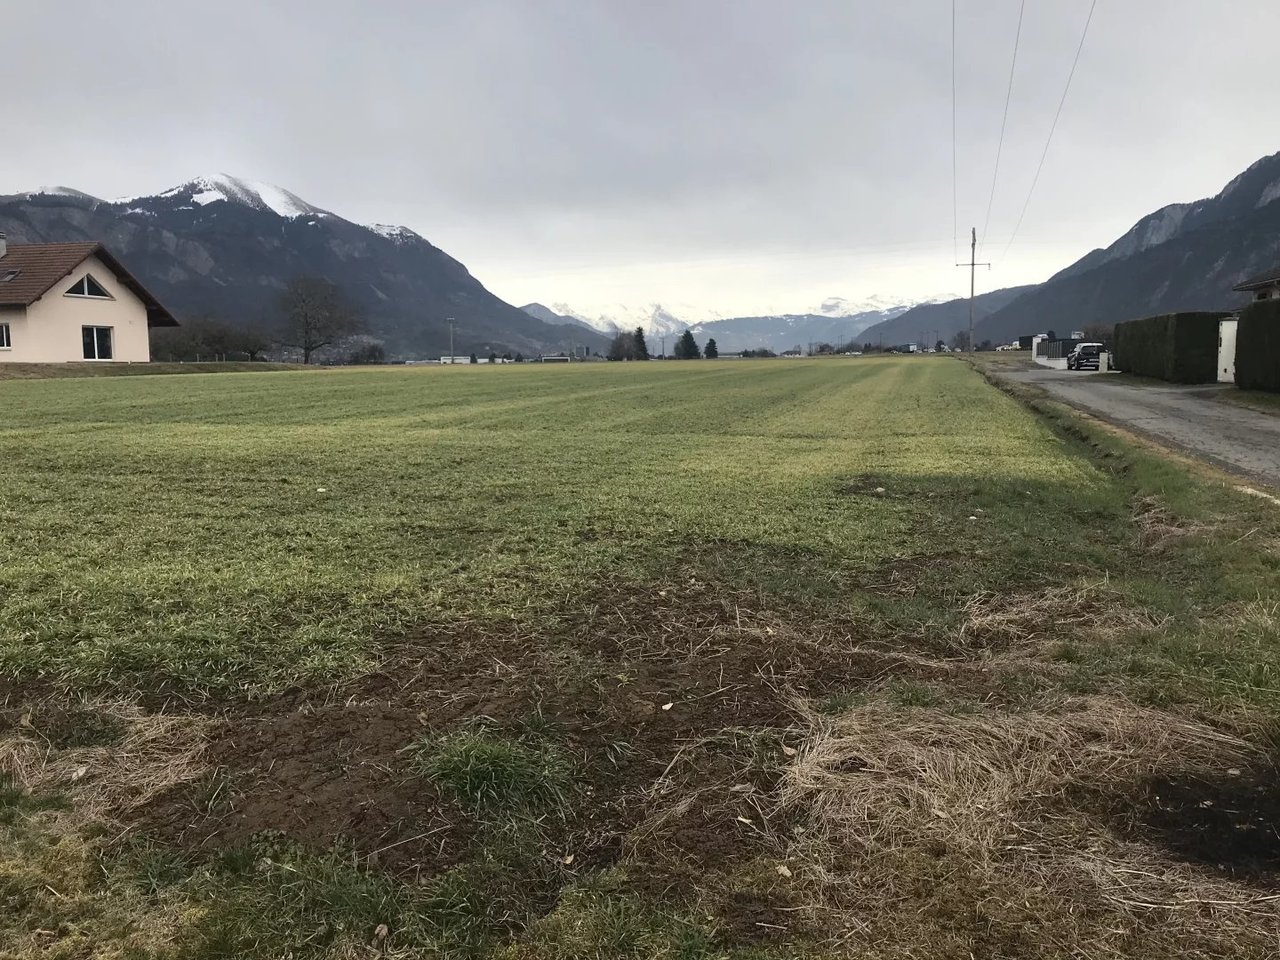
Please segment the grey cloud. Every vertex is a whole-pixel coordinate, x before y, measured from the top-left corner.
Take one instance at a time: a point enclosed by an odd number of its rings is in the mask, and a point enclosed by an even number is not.
[[[895,293],[924,295],[962,287],[952,263],[950,3],[946,0],[659,0],[472,0],[468,2],[94,2],[67,0],[6,11],[8,121],[1,190],[60,182],[106,196],[151,192],[214,169],[270,181],[354,219],[405,222],[461,258],[505,297],[563,302],[612,293],[622,299],[804,305],[817,292],[855,296],[892,281]],[[1020,241],[989,282],[1007,284],[1037,279],[1118,233],[1156,206],[1213,192],[1249,162],[1278,148],[1265,117],[1280,10],[1271,0],[1139,2],[1101,0],[1062,122]],[[988,250],[998,255],[1026,195],[1089,5],[1087,0],[1028,0]],[[958,0],[960,227],[983,223],[1019,0]]]

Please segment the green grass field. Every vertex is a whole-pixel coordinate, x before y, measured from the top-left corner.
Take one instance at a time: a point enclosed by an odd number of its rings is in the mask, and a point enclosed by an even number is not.
[[[873,359],[342,370],[0,382],[0,772],[0,957],[667,957],[1272,956],[1279,926],[1280,843],[1266,825],[1280,805],[1271,759],[1280,733],[1280,510],[1207,473],[1195,475],[1047,404],[1034,411],[955,358]]]
[[[219,373],[240,372],[262,372],[305,369],[301,364],[286,363],[235,361],[166,363],[84,362],[56,363],[21,363],[7,362],[0,364],[0,380],[86,378],[128,376],[153,376],[163,374]]]

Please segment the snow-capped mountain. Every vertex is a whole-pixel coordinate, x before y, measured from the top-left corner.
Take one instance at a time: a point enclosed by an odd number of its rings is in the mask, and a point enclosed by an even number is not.
[[[382,224],[362,225],[310,203],[282,187],[217,173],[196,178],[152,195],[103,200],[63,185],[0,197],[0,228],[13,243],[103,241],[181,320],[207,318],[247,327],[270,328],[280,314],[280,296],[290,279],[302,276],[325,277],[342,290],[392,356],[427,357],[449,350],[449,320],[455,321],[454,350],[536,353],[558,351],[575,345],[604,350],[609,340],[577,326],[539,321],[493,295],[459,263],[409,228]]]
[[[609,305],[599,312],[579,312],[565,303],[554,303],[551,308],[557,315],[569,318],[597,331],[610,336],[621,330],[630,331],[638,327],[643,327],[647,335],[658,336],[677,334],[682,332],[696,321],[695,317],[703,316],[714,319],[715,315],[687,304],[668,307],[660,303],[651,303],[641,307],[622,305]]]
[[[550,315],[575,322],[608,335],[641,327],[651,336],[678,335],[686,329],[701,330],[716,325],[733,325],[745,320],[769,322],[781,332],[813,318],[851,320],[847,326],[867,325],[895,316],[921,301],[904,301],[899,298],[874,296],[857,301],[835,296],[826,298],[817,308],[803,311],[786,311],[769,308],[750,317],[727,316],[722,312],[690,304],[665,304],[656,302],[637,307],[625,305],[609,305],[598,311],[582,311],[562,302],[547,307],[533,303],[522,309],[540,318]]]
[[[199,206],[204,206],[221,201],[243,205],[259,211],[270,211],[281,217],[288,218],[307,216],[332,216],[329,212],[313,206],[289,191],[271,184],[241,179],[220,173],[198,177],[155,196],[164,199],[173,199]],[[109,202],[115,204],[129,206],[151,197],[124,197]]]
[[[826,298],[817,309],[807,312],[811,314],[832,317],[851,317],[874,313],[893,314],[923,303],[941,302],[943,298],[933,297],[922,299],[914,299],[899,297],[873,295],[861,300],[854,301],[835,296]]]
[[[763,348],[779,352],[799,346],[803,348],[809,344],[828,343],[837,346],[850,343],[863,329],[902,314],[910,308],[910,304],[898,304],[884,309],[874,309],[851,313],[834,312],[830,313],[779,314],[731,318],[694,325],[690,328],[698,339],[715,338],[719,349],[726,352]]]
[[[895,302],[892,298],[874,297],[860,302],[830,296],[815,311],[796,313],[771,312],[750,316],[724,317],[704,308],[682,306],[678,312],[655,302],[637,310],[619,306],[600,313],[579,312],[563,302],[549,307],[534,302],[521,308],[534,317],[547,322],[573,322],[609,336],[641,326],[649,339],[673,338],[688,329],[701,339],[714,337],[720,349],[729,352],[753,348],[765,348],[779,351],[810,342],[846,343],[868,326],[893,318],[909,309],[914,304]]]

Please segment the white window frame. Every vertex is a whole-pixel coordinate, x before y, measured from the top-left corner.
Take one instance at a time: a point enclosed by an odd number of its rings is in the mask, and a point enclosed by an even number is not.
[[[8,321],[0,321],[0,350],[8,351],[12,349],[11,327]]]
[[[85,362],[112,362],[114,359],[114,329],[112,326],[100,325],[90,325],[86,324],[82,326],[82,354],[83,352],[83,345],[84,331],[89,330],[94,330],[94,335],[93,339],[94,345],[94,353],[98,354],[98,331],[104,330],[108,331],[111,357],[104,357],[95,356],[83,358]]]
[[[63,294],[66,297],[99,301],[116,299],[110,293],[104,285],[90,274],[86,272],[73,286],[85,285],[87,280],[92,279],[95,284],[104,291],[105,296],[100,296],[84,293],[74,293],[69,290]]]

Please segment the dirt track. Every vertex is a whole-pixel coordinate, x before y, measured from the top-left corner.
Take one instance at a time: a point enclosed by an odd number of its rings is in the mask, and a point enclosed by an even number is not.
[[[992,371],[1001,378],[1042,387],[1054,398],[1237,473],[1244,474],[1274,488],[1280,488],[1280,417],[1217,401],[1213,398],[1223,387],[1134,384],[1103,375],[1039,368],[1030,370]]]

